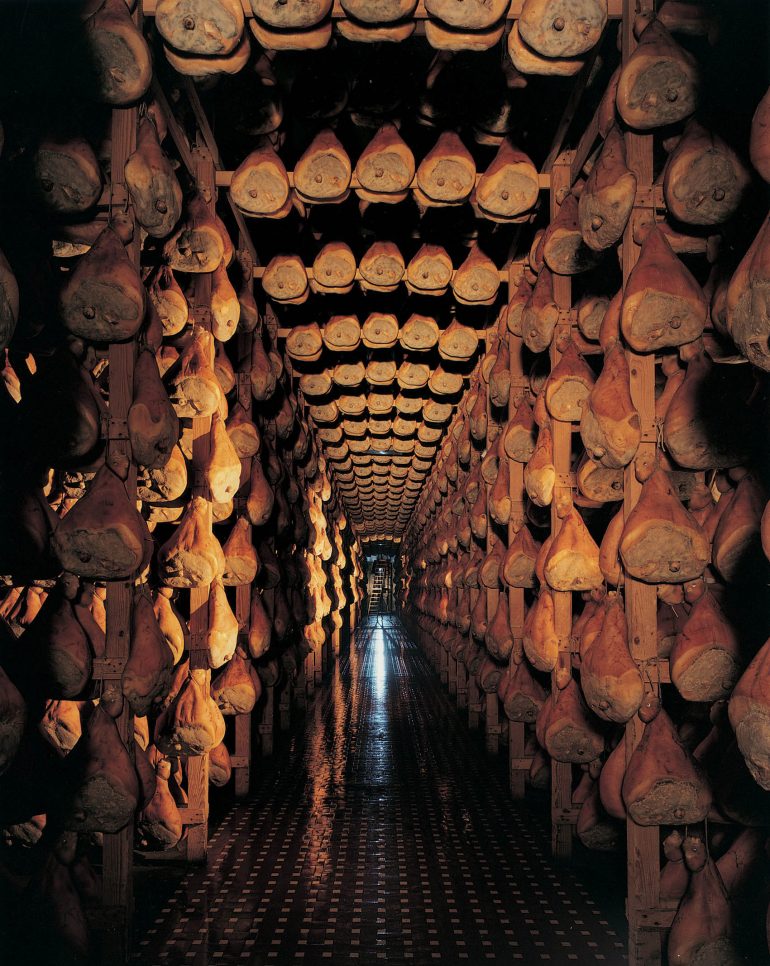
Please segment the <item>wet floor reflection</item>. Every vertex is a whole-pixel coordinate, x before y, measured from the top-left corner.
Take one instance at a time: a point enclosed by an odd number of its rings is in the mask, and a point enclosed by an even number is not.
[[[336,666],[309,706],[303,726],[265,769],[253,800],[233,806],[213,836],[208,868],[187,872],[171,898],[154,906],[150,894],[139,894],[141,933],[135,962],[155,964],[273,963],[277,964],[368,963],[384,959],[389,964],[512,962],[624,962],[622,935],[574,876],[556,869],[549,859],[549,831],[541,818],[513,808],[498,772],[485,758],[480,737],[469,734],[423,656],[395,621],[383,620],[359,631],[357,644]]]

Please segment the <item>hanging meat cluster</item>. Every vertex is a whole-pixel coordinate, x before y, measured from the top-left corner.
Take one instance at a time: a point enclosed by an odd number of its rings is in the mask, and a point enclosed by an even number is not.
[[[401,554],[408,615],[453,689],[472,688],[498,696],[511,736],[523,724],[524,743],[515,768],[530,762],[530,786],[543,788],[544,756],[554,764],[554,782],[566,762],[568,798],[578,839],[592,850],[623,847],[625,824],[660,828],[661,860],[660,903],[673,919],[667,940],[669,963],[737,963],[763,939],[756,927],[757,884],[763,881],[770,784],[770,645],[766,606],[770,524],[766,471],[767,380],[770,321],[767,308],[770,221],[766,215],[769,93],[755,109],[750,146],[729,144],[696,115],[700,84],[698,63],[685,47],[688,33],[707,34],[707,20],[688,25],[684,10],[665,3],[658,19],[637,19],[638,46],[615,74],[597,114],[600,145],[555,205],[550,223],[537,234],[520,281],[514,285],[412,517]],[[664,159],[652,171],[652,205],[640,200],[636,175],[626,156],[629,137],[665,128]],[[657,625],[642,630],[658,643],[651,658],[635,659],[641,639],[628,639],[639,587],[657,597]],[[517,45],[527,40],[526,5],[508,43],[516,66],[525,69]],[[640,385],[638,367],[654,359],[654,385]],[[640,245],[635,263],[621,249]]]
[[[21,247],[0,257],[0,336],[4,362],[2,420],[7,459],[3,462],[0,552],[0,821],[7,860],[28,847],[38,852],[15,879],[72,956],[86,956],[90,941],[83,907],[99,903],[102,888],[91,863],[104,836],[135,828],[134,847],[148,853],[182,846],[190,826],[207,822],[206,791],[193,781],[193,761],[212,785],[226,785],[232,773],[233,718],[254,711],[265,689],[296,678],[308,653],[319,652],[360,597],[360,552],[283,358],[253,294],[254,263],[245,246],[236,252],[227,226],[167,136],[167,111],[147,95],[122,172],[115,170],[117,127],[106,118],[102,141],[59,129],[7,162],[29,191],[47,251],[30,255]],[[106,105],[134,104],[149,88],[149,54],[124,2],[107,2],[88,23],[89,37],[107,59],[115,36],[132,49],[137,74],[106,71],[99,90]],[[105,205],[104,185],[124,184],[126,208]]]
[[[432,208],[442,208],[469,202],[478,217],[502,224],[521,223],[535,206],[539,192],[539,175],[531,159],[505,136],[508,126],[500,117],[487,133],[488,143],[500,144],[486,171],[477,172],[475,159],[458,134],[447,130],[440,134],[418,165],[412,151],[393,122],[383,123],[361,153],[355,167],[332,128],[321,130],[303,152],[290,175],[274,146],[268,140],[249,154],[233,173],[229,191],[233,201],[244,213],[257,218],[281,219],[295,209],[303,211],[306,205],[342,204],[353,190],[362,203],[398,204],[410,196],[423,213]],[[410,291],[427,290],[436,295],[445,291],[452,271],[451,261],[439,246],[428,246],[407,264],[392,244],[378,239],[359,262],[359,280],[362,290],[389,291],[402,281]],[[357,271],[353,255],[335,248],[324,250],[313,266],[313,289],[335,292],[352,285]],[[307,298],[307,277],[298,260],[283,256],[265,269],[264,290],[279,301]],[[462,264],[452,288],[459,300],[482,301],[481,293],[472,294],[462,280],[470,274],[473,261]],[[288,288],[277,285],[281,270],[289,274],[294,286]],[[495,284],[482,298],[492,300],[497,289]]]
[[[84,3],[62,107],[0,130],[4,206],[0,279],[1,418],[6,458],[0,472],[0,825],[9,856],[32,850],[34,874],[17,874],[22,908],[47,921],[75,957],[89,953],[84,907],[99,900],[94,844],[132,829],[131,845],[145,852],[179,850],[205,827],[208,786],[230,782],[235,731],[271,688],[297,678],[361,603],[362,545],[401,542],[405,615],[460,696],[516,749],[511,767],[537,791],[552,785],[557,840],[569,824],[587,848],[614,849],[650,828],[659,847],[661,908],[628,908],[669,922],[670,963],[740,962],[739,916],[762,868],[770,786],[770,654],[764,610],[770,537],[764,437],[770,345],[769,93],[757,104],[748,144],[735,143],[705,110],[703,57],[719,39],[718,22],[706,7],[669,0],[622,28],[622,63],[614,73],[607,0],[285,0],[151,0]],[[607,88],[574,160],[540,168],[540,92],[556,77]],[[215,109],[233,170],[212,149],[201,93]],[[432,55],[413,72],[405,53],[419,21]],[[244,215],[268,254],[257,267]],[[68,102],[70,81],[88,107]]]
[[[427,0],[418,13],[418,0],[385,0],[376,4],[362,0],[341,0],[341,11],[329,0],[289,0],[278,4],[269,0],[251,0],[247,27],[243,5],[236,0],[207,0],[204,4],[175,0],[157,0],[155,18],[167,61],[181,74],[203,78],[240,72],[248,62],[252,41],[266,49],[278,51],[317,50],[328,46],[334,36],[361,43],[398,43],[408,40],[415,32],[418,20],[423,21],[426,41],[438,51],[484,51],[497,45],[504,37],[506,22],[512,11],[511,0]],[[608,16],[607,0],[583,0],[579,3],[554,3],[550,0],[526,0],[521,6],[521,15],[507,41],[509,56],[522,75],[572,76],[582,68],[585,56],[599,41]]]

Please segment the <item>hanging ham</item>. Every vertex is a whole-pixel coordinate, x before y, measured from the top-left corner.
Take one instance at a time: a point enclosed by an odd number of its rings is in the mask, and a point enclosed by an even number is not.
[[[52,537],[52,545],[55,553],[64,569],[87,579],[98,580],[114,580],[129,578],[141,567],[152,544],[146,524],[127,496],[125,485],[109,465],[104,464],[97,472],[87,489],[85,496],[66,514],[57,527]]]
[[[628,763],[622,787],[623,798],[629,815],[637,824],[646,826],[667,824],[676,825],[692,824],[703,820],[708,814],[712,799],[711,791],[704,775],[679,738],[670,717],[661,709],[645,727],[644,733]]]
[[[135,768],[121,739],[114,718],[99,704],[90,714],[81,739],[67,758],[67,771],[72,784],[72,793],[64,803],[64,823],[66,828],[81,832],[117,832],[130,822],[139,803],[139,784]]]

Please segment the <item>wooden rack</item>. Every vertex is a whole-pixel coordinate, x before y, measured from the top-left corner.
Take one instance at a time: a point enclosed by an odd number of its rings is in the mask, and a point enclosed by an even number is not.
[[[260,266],[254,268],[254,279],[261,279],[265,276],[266,267]],[[508,282],[508,267],[497,272],[501,282]],[[315,274],[312,266],[305,266],[305,271],[307,278],[311,281],[315,279]],[[354,276],[354,281],[359,281],[364,278],[361,272],[357,269]],[[454,270],[451,275],[450,280],[447,284],[450,288],[458,270]]]
[[[572,846],[572,826],[576,818],[572,811],[572,765],[551,760],[551,803],[552,849],[556,858],[569,858]],[[552,418],[551,423],[556,478],[551,509],[551,534],[556,537],[561,527],[560,508],[571,499],[570,471],[571,465],[572,425]],[[558,693],[557,679],[559,668],[571,671],[572,593],[552,591],[555,614],[555,628],[559,641],[558,665],[552,676],[553,693]],[[570,152],[564,152],[555,162],[552,174],[552,188],[550,196],[550,219],[555,218],[564,195],[568,192],[571,162]],[[570,277],[554,275],[553,288],[556,305],[564,312],[570,312],[572,305],[572,286]],[[571,336],[571,325],[568,319],[557,324],[550,350],[552,368],[559,360],[562,349]]]
[[[641,827],[627,816],[627,914],[629,925],[629,966],[657,966],[662,960],[661,926],[667,928],[671,921],[660,922],[660,830],[657,826]],[[657,603],[655,587],[625,575],[624,586],[629,649],[633,658],[639,663],[657,659],[656,617]],[[640,255],[634,236],[635,223],[641,212],[639,203],[651,189],[653,178],[653,134],[641,135],[630,132],[625,133],[627,164],[637,177],[636,203],[623,237],[622,264],[624,286]],[[626,355],[629,363],[631,396],[640,418],[642,439],[636,459],[655,458],[655,358],[653,354],[639,355],[627,348]],[[634,13],[654,11],[654,0],[624,0],[624,15],[621,33],[621,54],[624,64],[637,46],[633,31]],[[635,459],[626,468],[624,474],[624,512],[627,517],[638,501],[642,489],[635,472]],[[626,763],[641,739],[645,727],[635,714],[626,726],[625,739]]]
[[[134,823],[117,833],[103,835],[103,904],[90,918],[98,936],[103,958],[115,963],[128,961],[133,904]],[[234,752],[231,756],[236,797],[248,793],[254,755],[274,752],[274,723],[277,717],[283,730],[289,727],[292,701],[298,701],[289,682],[275,696],[273,687],[267,687],[259,707],[258,746],[251,741],[256,726],[252,715],[234,716]],[[136,342],[113,344],[109,347],[109,418],[107,422],[108,460],[127,474],[126,484],[129,494],[136,492],[136,466],[132,461],[125,420],[133,397],[133,376]],[[186,88],[199,129],[191,144],[157,83],[153,93],[163,112],[179,158],[213,211],[217,202],[215,170],[220,161],[216,144],[192,84]],[[143,853],[146,860],[204,862],[207,856],[209,800],[208,755],[187,759],[188,806],[180,809],[186,833],[179,846],[167,852]],[[106,658],[94,661],[93,680],[104,688],[118,682],[129,654],[134,590],[132,580],[107,583]],[[135,148],[139,111],[136,107],[112,110],[111,169],[113,176],[102,199],[105,215],[118,206],[132,216],[133,210],[122,176],[126,160]],[[204,644],[208,623],[208,586],[189,590],[189,651],[191,668],[208,668],[208,652]],[[252,405],[250,370],[252,334],[238,336],[237,394],[240,402],[250,413]],[[190,316],[202,327],[211,329],[210,297],[211,277],[204,274],[195,277]],[[193,459],[197,466],[208,451],[211,417],[193,419]],[[238,586],[235,595],[235,613],[240,626],[240,640],[248,637],[250,606],[250,586]],[[239,246],[256,259],[256,251],[242,214],[233,205],[231,213],[239,229]],[[117,723],[121,738],[129,749],[133,749],[133,718],[127,704]],[[352,637],[358,616],[354,600],[347,605],[344,623]],[[140,233],[136,231],[128,250],[138,268],[140,261]],[[241,485],[248,482],[251,460],[242,460]],[[192,479],[192,492],[206,496],[203,479]],[[322,664],[311,675],[312,685],[321,678]],[[348,569],[353,567],[355,554],[350,550]]]
[[[627,914],[629,929],[629,962],[634,966],[659,966],[663,960],[663,939],[674,918],[677,904],[660,899],[660,864],[661,828],[637,825],[629,816],[626,825],[627,855]],[[624,288],[638,259],[644,230],[665,207],[661,185],[653,182],[653,134],[624,133],[627,163],[637,179],[634,206],[623,236],[620,252]],[[625,573],[623,583],[629,650],[646,680],[668,685],[671,680],[668,658],[659,657],[656,630],[657,599],[655,586],[636,580]],[[632,401],[640,417],[641,441],[637,454],[624,471],[623,512],[626,518],[640,500],[641,484],[635,472],[654,460],[656,448],[655,405],[655,354],[639,354],[627,349]],[[553,852],[557,858],[568,859],[580,806],[572,803],[573,765],[551,761],[551,821]],[[574,150],[557,152],[546,167],[550,173],[550,220],[554,219],[565,196],[579,178],[600,137],[597,111]],[[473,674],[466,674],[462,662],[446,661],[446,655],[432,633],[426,633],[407,615],[410,626],[457,698],[458,708],[469,707],[469,726],[479,726],[478,684]],[[550,524],[554,537],[562,525],[557,508],[570,500],[577,484],[571,466],[571,440],[577,426],[551,420],[556,481]],[[570,276],[554,276],[554,295],[560,314],[550,351],[551,368],[556,364],[577,322]],[[509,779],[512,796],[519,799],[525,795],[525,775],[532,759],[525,754],[525,726],[508,722]],[[572,593],[554,591],[556,632],[559,639],[558,670],[572,672]],[[405,539],[408,555],[426,538],[437,515],[431,503],[433,477],[428,479]],[[622,0],[621,60],[624,65],[637,45],[632,27],[637,17],[654,11],[654,0]],[[511,541],[523,507],[522,463],[510,463],[511,519],[507,530]],[[512,389],[508,418],[515,413],[515,387],[523,385],[522,339],[508,335]],[[496,695],[487,695],[484,708],[488,751],[497,752],[504,730],[496,728],[500,708]],[[524,591],[508,588],[510,624],[515,647],[520,639],[524,615]],[[625,724],[624,751],[627,765],[646,728],[636,714]],[[684,235],[680,241],[686,252],[703,254],[712,262],[711,238]],[[487,593],[487,614],[491,620],[497,592],[482,589],[470,591],[471,607],[481,593]],[[519,276],[512,264],[508,281],[509,298],[514,293]],[[494,536],[488,528],[487,553],[492,549]],[[552,676],[552,689],[557,690],[557,671]]]
[[[532,759],[526,755],[526,729],[524,723],[508,721],[508,749],[509,783],[511,794],[514,799],[524,799],[526,778]],[[528,389],[528,380],[525,376],[522,357],[523,337],[508,333],[511,384],[509,396],[508,415],[509,420],[514,416],[521,397]],[[511,510],[508,528],[508,547],[519,529],[524,523],[524,508],[525,492],[523,472],[525,467],[519,461],[511,461],[509,466]],[[513,647],[518,653],[522,648],[523,628],[525,616],[524,588],[508,588],[510,625],[514,642]],[[508,283],[508,301],[513,297],[519,282],[520,267],[511,262]]]
[[[231,756],[231,763],[234,773],[235,796],[242,797],[248,794],[251,775],[253,713],[235,715],[235,754]],[[238,333],[236,384],[237,400],[249,417],[253,416],[253,397],[251,389],[250,368],[254,333]],[[252,588],[248,585],[238,585],[235,590],[235,613],[239,626],[239,643],[248,650],[248,634]],[[262,703],[262,720],[259,727],[261,738],[260,749],[264,755],[272,752],[272,719],[265,720],[265,713],[268,708],[272,711],[273,687],[265,687],[267,693]],[[252,458],[242,458],[241,463],[240,492],[247,486],[250,478]],[[239,236],[239,246],[245,251],[252,241],[241,232]],[[248,533],[251,538],[252,529],[249,524]],[[263,733],[262,728],[270,729]]]
[[[520,16],[523,0],[512,0],[506,15],[506,20],[514,20]],[[344,20],[349,19],[339,0],[334,0],[331,12],[332,20]],[[618,19],[622,13],[622,5],[621,0],[608,0],[609,18]],[[416,7],[411,15],[411,19],[418,20],[428,19],[429,15],[425,8],[424,0],[418,0]],[[154,17],[157,5],[157,0],[142,0],[142,12],[144,16]],[[255,17],[249,0],[241,0],[245,17],[250,18]]]
[[[485,708],[485,742],[487,753],[496,754],[499,749],[501,732],[500,705],[497,690],[486,693]],[[489,379],[481,378],[478,391],[484,392],[487,418],[487,434],[484,449],[485,454],[497,439],[495,432],[501,432],[503,428],[498,425],[490,396]],[[495,532],[489,509],[489,501],[492,485],[482,480],[480,484],[486,488],[487,502],[487,517],[486,552],[490,553],[494,549],[500,539]],[[488,625],[492,620],[496,612],[501,591],[495,587],[485,589]]]
[[[104,835],[103,848],[102,906],[96,923],[105,956],[119,963],[128,957],[133,904],[133,824],[118,832]],[[136,493],[136,465],[133,461],[127,431],[127,417],[133,396],[133,375],[137,344],[133,341],[109,346],[109,418],[107,459],[127,470],[126,487],[129,496]],[[130,653],[133,609],[133,582],[128,580],[108,583],[106,599],[106,657],[111,666],[102,672],[101,685],[105,686],[107,680],[119,680]],[[111,170],[122,175],[126,161],[135,148],[138,117],[137,108],[115,108],[112,113]],[[124,708],[117,723],[121,739],[128,749],[133,749],[133,716],[125,701]],[[112,198],[128,199],[125,184],[114,177],[110,187]],[[138,268],[140,252],[137,231],[127,251]],[[99,680],[97,669],[93,679]]]

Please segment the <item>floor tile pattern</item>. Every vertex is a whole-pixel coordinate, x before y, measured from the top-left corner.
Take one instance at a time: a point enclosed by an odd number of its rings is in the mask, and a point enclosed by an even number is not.
[[[384,962],[398,966],[499,963],[620,964],[625,961],[621,900],[596,895],[575,870],[556,865],[549,856],[549,830],[542,816],[513,804],[506,790],[504,767],[485,758],[481,738],[470,733],[441,687],[429,663],[396,621],[386,618],[359,631],[358,644],[336,664],[328,682],[318,690],[303,722],[261,777],[252,800],[230,806],[213,834],[208,867],[163,875],[169,894],[157,905],[158,890],[139,887],[135,963],[195,966],[214,964],[347,964]]]

